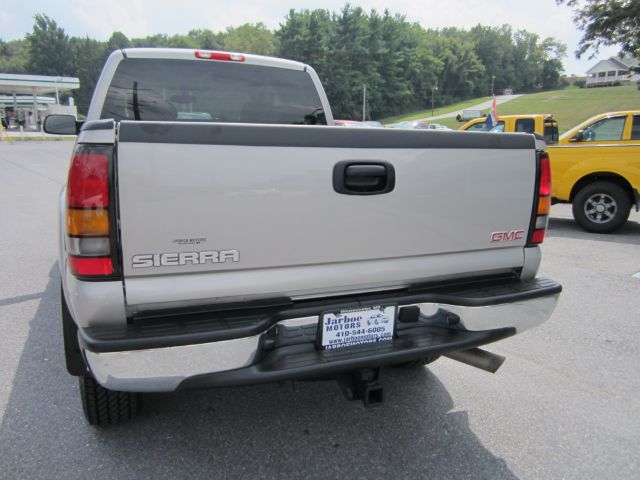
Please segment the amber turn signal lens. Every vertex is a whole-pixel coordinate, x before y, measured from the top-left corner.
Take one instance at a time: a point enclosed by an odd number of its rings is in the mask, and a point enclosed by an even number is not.
[[[66,222],[67,234],[77,236],[109,236],[109,226],[108,211],[104,209],[75,209],[67,208]]]
[[[551,197],[549,196],[543,196],[545,197],[540,197],[538,203],[537,215],[547,215],[550,213],[551,203]]]

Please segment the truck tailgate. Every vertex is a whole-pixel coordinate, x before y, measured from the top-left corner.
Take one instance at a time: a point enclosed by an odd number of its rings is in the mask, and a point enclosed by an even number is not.
[[[481,274],[521,267],[533,202],[536,164],[533,136],[521,135],[318,127],[146,122],[120,122],[117,155],[117,181],[124,280],[128,306],[137,309],[271,297],[308,297],[377,288],[397,288],[420,282],[476,273]],[[339,162],[370,165],[386,164],[394,173],[395,185],[389,193],[362,195],[336,192],[333,172]],[[517,238],[496,242],[493,232],[525,232]]]

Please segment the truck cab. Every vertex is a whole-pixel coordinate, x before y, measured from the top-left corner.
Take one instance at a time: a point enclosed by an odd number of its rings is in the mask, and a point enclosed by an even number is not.
[[[494,132],[523,133],[536,133],[543,136],[547,145],[558,143],[558,122],[553,118],[553,114],[528,114],[526,115],[503,115],[499,116],[497,125],[490,129],[486,128],[486,117],[473,118],[458,129],[464,131],[484,132],[489,131]]]
[[[556,202],[573,203],[573,216],[579,224],[588,231],[599,233],[613,232],[625,224],[632,206],[640,207],[640,110],[603,113],[595,116],[578,125],[561,136],[557,144],[549,147],[553,180],[552,195]]]

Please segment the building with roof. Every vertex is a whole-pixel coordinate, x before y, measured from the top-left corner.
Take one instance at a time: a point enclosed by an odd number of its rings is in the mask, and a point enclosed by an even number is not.
[[[10,128],[17,128],[21,127],[29,129],[38,130],[46,113],[66,113],[76,115],[77,111],[72,101],[70,105],[60,105],[60,94],[74,89],[78,89],[80,85],[79,79],[74,77],[47,76],[0,73],[0,114]]]
[[[629,85],[636,84],[640,79],[640,73],[637,72],[640,67],[640,60],[631,56],[624,56],[610,57],[609,59],[600,61],[587,71],[586,83],[586,87],[608,86],[615,85]]]

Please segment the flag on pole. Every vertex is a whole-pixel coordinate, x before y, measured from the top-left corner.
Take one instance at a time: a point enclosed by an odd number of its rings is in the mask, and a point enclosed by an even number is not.
[[[494,94],[493,98],[491,111],[492,121],[494,127],[498,124],[497,105],[496,98]]]
[[[486,118],[485,126],[485,130],[488,131],[490,130],[498,124],[497,107],[496,99],[495,95],[494,95],[490,112],[489,113]]]

